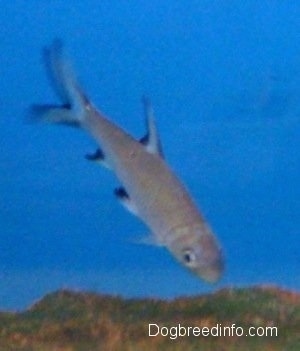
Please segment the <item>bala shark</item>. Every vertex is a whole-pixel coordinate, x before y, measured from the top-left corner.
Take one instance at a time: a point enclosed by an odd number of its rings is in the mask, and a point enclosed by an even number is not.
[[[156,126],[152,108],[149,101],[144,98],[144,103],[147,127],[147,133],[145,137],[138,141],[108,119],[91,103],[79,85],[68,63],[63,56],[62,45],[59,41],[54,41],[52,45],[44,50],[45,63],[51,81],[57,94],[62,101],[62,105],[34,105],[33,110],[38,119],[46,122],[63,124],[80,127],[87,131],[96,140],[100,147],[95,154],[87,155],[88,159],[97,161],[110,168],[115,174],[123,186],[116,189],[115,194],[124,206],[139,217],[150,229],[157,243],[166,247],[175,257],[184,266],[206,281],[215,283],[220,277],[224,268],[224,261],[221,249],[212,231],[198,210],[186,189],[165,162]]]

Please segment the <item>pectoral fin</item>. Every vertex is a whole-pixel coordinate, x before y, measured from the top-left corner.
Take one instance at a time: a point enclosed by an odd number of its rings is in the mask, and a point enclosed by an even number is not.
[[[159,241],[153,234],[149,234],[145,236],[143,236],[137,239],[131,240],[132,243],[140,245],[154,246],[157,247],[163,247],[166,245],[161,241]]]

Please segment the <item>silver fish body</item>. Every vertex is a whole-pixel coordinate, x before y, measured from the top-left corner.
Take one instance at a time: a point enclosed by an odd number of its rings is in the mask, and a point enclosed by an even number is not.
[[[57,92],[63,102],[63,106],[35,106],[34,110],[36,111],[40,119],[53,123],[60,123],[80,126],[93,136],[101,148],[99,152],[100,157],[116,175],[123,187],[117,192],[117,196],[123,201],[125,206],[132,210],[150,229],[158,243],[164,246],[186,267],[208,282],[216,282],[220,277],[224,268],[224,259],[219,245],[211,230],[195,205],[186,189],[166,163],[163,157],[152,112],[146,109],[146,115],[149,127],[147,140],[144,144],[136,140],[119,127],[110,121],[98,110],[91,103],[84,95],[67,63],[62,55],[62,50],[60,42],[56,42],[45,52],[46,63],[52,81]]]

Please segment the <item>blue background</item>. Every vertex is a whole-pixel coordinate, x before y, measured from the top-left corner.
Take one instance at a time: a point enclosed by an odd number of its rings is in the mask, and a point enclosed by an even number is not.
[[[2,1],[0,19],[0,144],[0,309],[23,309],[48,292],[60,288],[69,288],[132,296],[172,297],[213,291],[225,286],[241,286],[264,283],[280,285],[292,289],[300,289],[300,158],[300,4],[295,1],[223,1],[219,0],[109,1],[14,0]],[[82,84],[93,102],[115,122],[138,138],[145,133],[140,97],[146,92],[152,99],[167,160],[189,189],[218,236],[224,248],[227,262],[225,275],[218,284],[211,286],[197,279],[178,264],[166,250],[132,243],[135,239],[148,233],[147,228],[118,204],[111,191],[119,184],[111,173],[84,160],[84,153],[94,151],[96,145],[88,136],[77,130],[48,126],[34,126],[24,123],[25,111],[31,103],[51,103],[58,101],[47,79],[41,59],[41,48],[50,43],[54,37],[62,38]]]

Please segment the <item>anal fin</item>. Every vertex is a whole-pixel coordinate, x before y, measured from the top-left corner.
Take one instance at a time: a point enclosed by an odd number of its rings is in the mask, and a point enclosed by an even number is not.
[[[101,165],[105,167],[106,168],[110,169],[111,168],[107,161],[103,152],[99,147],[94,153],[90,154],[86,154],[85,157],[87,160],[91,161],[96,162]]]
[[[124,187],[119,187],[114,190],[115,197],[116,196],[122,205],[130,212],[135,215],[138,215],[138,211],[136,206],[134,202],[132,200],[127,192]]]

